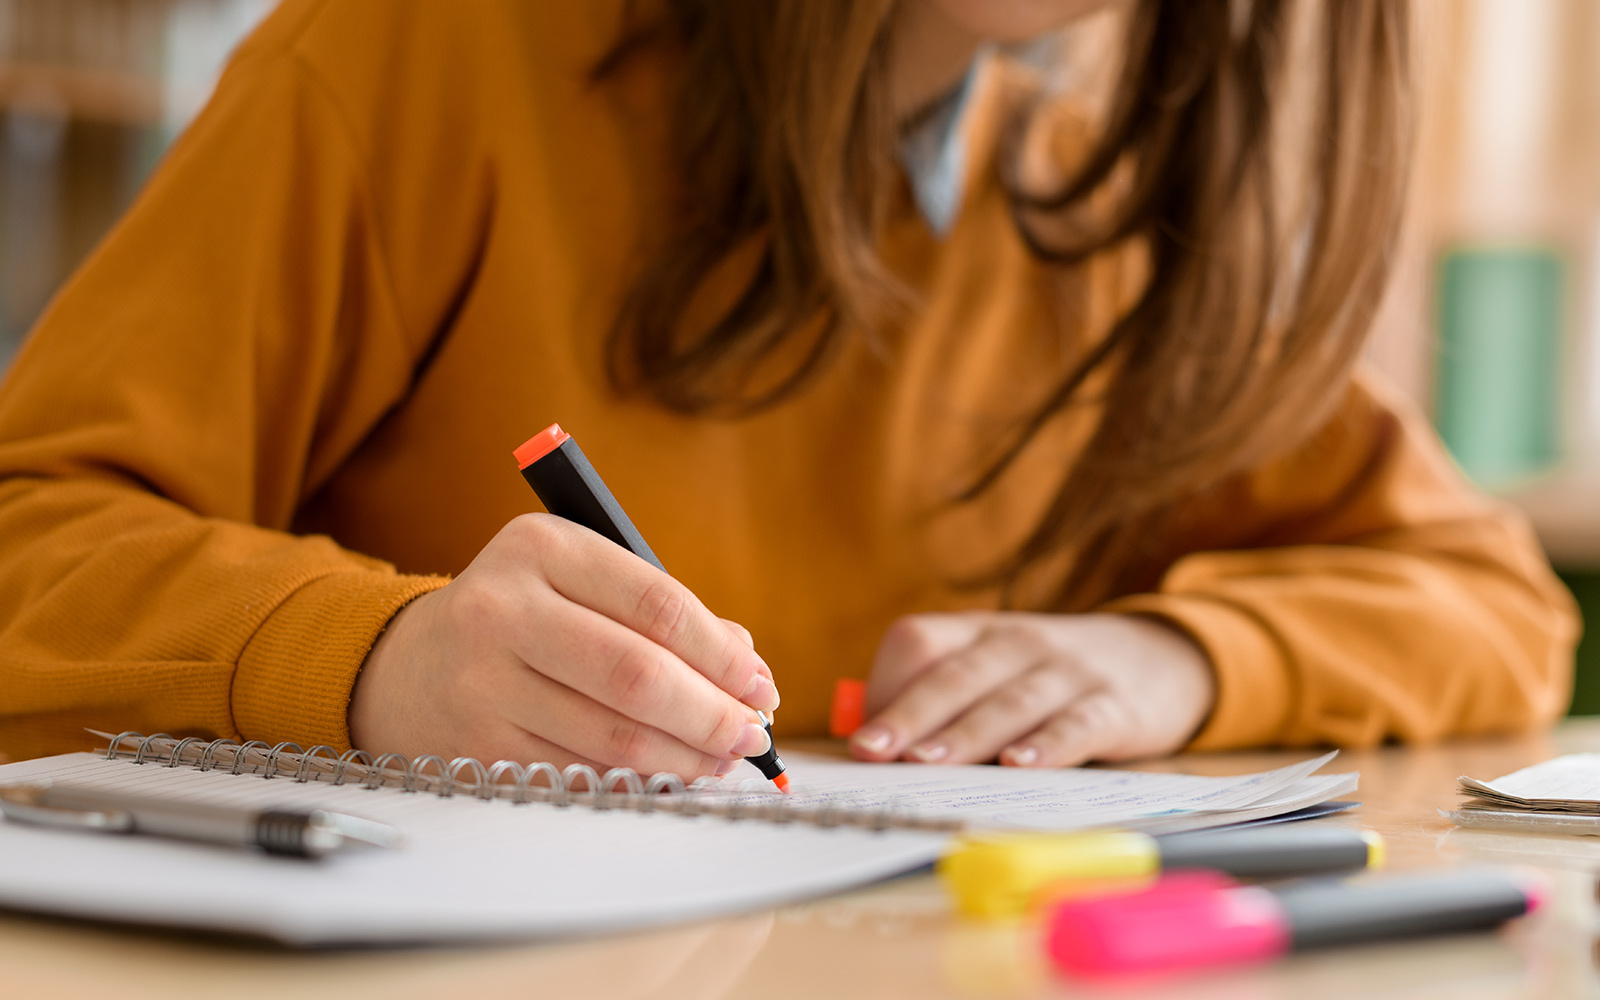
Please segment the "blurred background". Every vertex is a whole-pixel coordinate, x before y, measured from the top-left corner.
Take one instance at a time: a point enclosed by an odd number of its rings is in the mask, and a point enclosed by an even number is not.
[[[1589,627],[1600,634],[1600,4],[1592,0],[1416,0],[1420,129],[1410,214],[1396,275],[1371,346],[1371,358],[1429,411],[1456,459],[1475,481],[1528,510],[1555,565],[1584,607]],[[56,289],[131,201],[167,146],[204,104],[231,49],[274,5],[277,0],[0,0],[0,367],[4,367]],[[1600,714],[1600,635],[1588,636],[1582,648],[1573,712]]]

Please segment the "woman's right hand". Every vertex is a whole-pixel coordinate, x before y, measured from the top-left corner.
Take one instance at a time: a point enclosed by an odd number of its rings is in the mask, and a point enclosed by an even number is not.
[[[645,775],[665,770],[689,778],[729,771],[742,757],[763,753],[769,743],[755,710],[774,710],[780,700],[769,668],[755,652],[748,631],[714,616],[689,590],[662,571],[597,533],[549,514],[528,514],[509,522],[454,581],[401,609],[370,652],[355,684],[348,714],[352,743],[369,751],[535,761],[629,767]]]

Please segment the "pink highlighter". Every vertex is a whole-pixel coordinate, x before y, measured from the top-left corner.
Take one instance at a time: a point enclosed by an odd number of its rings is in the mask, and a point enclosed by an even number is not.
[[[1221,873],[1196,871],[1171,874],[1144,891],[1064,901],[1050,909],[1047,919],[1047,950],[1060,970],[1091,977],[1168,972],[1266,961],[1290,951],[1399,938],[1487,930],[1539,908],[1545,892],[1533,876],[1520,872],[1475,868],[1350,883],[1334,880],[1310,880],[1275,889],[1240,885]]]

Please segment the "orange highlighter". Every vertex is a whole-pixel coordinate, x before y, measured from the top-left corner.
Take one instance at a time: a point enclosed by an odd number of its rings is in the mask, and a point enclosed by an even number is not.
[[[610,539],[660,569],[664,568],[574,440],[556,424],[551,425],[513,451],[524,478],[537,494],[549,513],[581,525]],[[761,755],[745,758],[784,793],[789,791],[789,780],[771,737],[771,720],[766,714],[757,712],[769,738],[768,750]]]

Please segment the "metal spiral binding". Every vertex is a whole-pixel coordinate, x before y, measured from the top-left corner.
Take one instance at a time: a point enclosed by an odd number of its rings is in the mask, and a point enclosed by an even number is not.
[[[286,777],[298,783],[319,782],[360,787],[366,790],[393,789],[404,793],[507,801],[514,805],[541,803],[558,807],[579,806],[599,810],[670,813],[690,818],[704,816],[733,821],[746,820],[874,830],[905,829],[945,832],[961,829],[958,821],[920,815],[904,800],[877,807],[835,798],[736,793],[722,790],[714,779],[701,778],[687,785],[678,774],[658,773],[645,779],[629,768],[612,768],[601,775],[588,765],[572,764],[563,770],[545,761],[525,765],[503,759],[487,766],[475,758],[426,755],[413,760],[395,752],[376,756],[357,749],[339,753],[324,744],[304,749],[292,742],[213,740],[126,731],[109,738],[105,758],[138,764],[226,771],[232,775],[252,775],[266,779]]]

